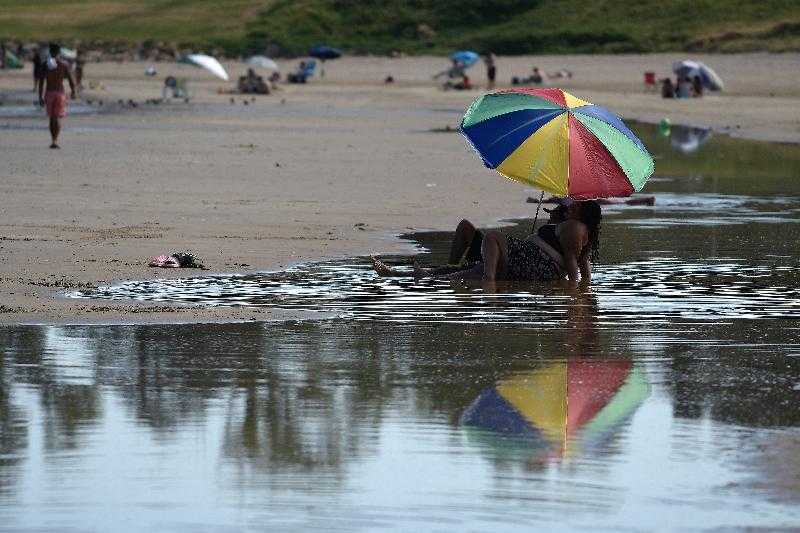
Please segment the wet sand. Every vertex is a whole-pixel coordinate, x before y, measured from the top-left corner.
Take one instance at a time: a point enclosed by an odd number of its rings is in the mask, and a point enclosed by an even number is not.
[[[377,253],[410,252],[410,244],[394,237],[410,230],[450,229],[464,216],[482,225],[531,214],[532,208],[524,200],[536,192],[503,180],[481,166],[459,135],[433,131],[456,126],[465,107],[479,92],[442,92],[429,77],[447,65],[441,58],[349,58],[326,65],[326,77],[304,86],[284,86],[277,92],[244,105],[244,97],[217,93],[232,86],[187,66],[157,64],[157,78],[144,77],[145,63],[87,65],[84,99],[104,99],[104,110],[119,100],[135,99],[139,107],[113,106],[114,111],[68,117],[59,151],[50,151],[46,122],[43,117],[4,117],[0,106],[0,279],[0,323],[181,322],[283,318],[270,309],[219,308],[215,309],[70,300],[59,297],[68,289],[119,280],[198,275],[198,270],[165,270],[146,267],[149,256],[184,250],[197,254],[212,272],[243,272],[278,269],[299,262]],[[790,142],[800,142],[800,91],[794,79],[800,55],[697,56],[715,68],[728,84],[726,93],[688,101],[670,101],[643,90],[642,80],[645,69],[667,76],[671,61],[683,56],[569,56],[499,59],[499,81],[525,74],[534,63],[547,73],[564,67],[574,73],[573,78],[552,83],[631,119],[688,123],[751,138]],[[162,78],[168,74],[188,77],[194,100],[189,104],[145,105],[143,100],[160,97]],[[29,87],[30,72],[4,72],[0,91],[20,91]],[[245,67],[229,62],[228,71],[237,76]],[[484,83],[481,66],[474,68],[475,83]],[[381,80],[390,73],[398,82],[385,87]]]

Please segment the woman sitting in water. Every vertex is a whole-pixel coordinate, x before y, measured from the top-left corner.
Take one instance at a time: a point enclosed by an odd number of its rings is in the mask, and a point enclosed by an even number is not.
[[[502,280],[509,281],[556,281],[567,277],[573,284],[580,279],[587,284],[591,278],[591,262],[597,259],[599,248],[599,234],[602,215],[599,202],[591,201],[571,202],[566,205],[565,220],[557,224],[543,226],[537,234],[525,239],[506,236],[496,231],[487,232],[482,238],[480,259],[471,267],[443,274],[437,269],[428,269],[415,268],[413,275],[417,277],[437,277],[453,279],[478,279],[490,282]],[[395,276],[403,274],[387,266],[377,258],[373,258],[373,268],[380,276]],[[458,229],[475,228],[464,220]],[[457,231],[453,253],[458,248],[459,236]]]

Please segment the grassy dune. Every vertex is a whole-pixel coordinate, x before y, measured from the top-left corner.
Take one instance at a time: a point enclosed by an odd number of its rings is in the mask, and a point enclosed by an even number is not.
[[[540,53],[651,52],[680,50],[733,52],[758,50],[779,51],[800,50],[800,3],[795,0],[641,0],[637,2],[600,0],[371,0],[144,0],[134,2],[122,0],[0,0],[0,37],[28,39],[99,40],[134,42],[153,40],[200,48],[216,48],[233,55],[269,48],[273,54],[301,54],[313,43],[326,42],[356,53],[388,53],[396,50],[408,53],[441,53],[457,48],[470,48],[506,54]]]
[[[153,40],[174,43],[189,43],[206,44],[215,39],[227,39],[238,42],[245,38],[247,23],[255,19],[261,10],[271,3],[256,0],[20,0],[0,0],[0,38],[11,38],[29,40],[61,39],[67,42],[101,40],[137,43],[146,40]]]

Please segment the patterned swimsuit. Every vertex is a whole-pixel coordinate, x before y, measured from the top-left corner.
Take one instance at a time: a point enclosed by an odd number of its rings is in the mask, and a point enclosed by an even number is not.
[[[517,281],[554,281],[563,278],[560,267],[552,257],[533,241],[520,239],[512,237],[507,237],[508,251],[506,275],[508,280]]]

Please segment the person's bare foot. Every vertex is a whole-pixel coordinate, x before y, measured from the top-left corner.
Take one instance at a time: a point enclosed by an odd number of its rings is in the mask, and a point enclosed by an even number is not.
[[[60,149],[60,146],[58,144],[54,143],[53,143],[48,147],[51,149]]]
[[[378,275],[383,277],[395,275],[392,269],[375,256],[370,256],[373,264],[373,268]]]

